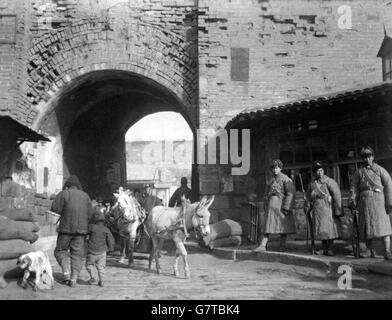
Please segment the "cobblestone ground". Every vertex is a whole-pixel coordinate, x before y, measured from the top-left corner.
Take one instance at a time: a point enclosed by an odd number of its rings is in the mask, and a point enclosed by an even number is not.
[[[77,287],[72,288],[56,283],[55,289],[43,292],[33,292],[30,288],[25,290],[19,288],[15,282],[11,282],[6,289],[0,290],[0,299],[86,299],[90,300],[101,299],[249,299],[392,299],[392,277],[369,275],[353,275],[352,290],[341,290],[336,286],[339,275],[316,269],[286,265],[282,264],[250,261],[235,261],[219,259],[206,253],[190,252],[189,257],[189,262],[191,269],[191,279],[184,279],[182,264],[180,260],[181,275],[176,279],[172,274],[172,265],[174,257],[170,253],[162,252],[161,264],[163,273],[159,275],[148,270],[147,255],[139,254],[133,269],[129,269],[117,262],[118,258],[113,256],[108,258],[106,281],[106,286],[102,288],[95,285],[86,285],[87,271],[83,269]],[[53,260],[55,277],[60,278],[60,268]]]

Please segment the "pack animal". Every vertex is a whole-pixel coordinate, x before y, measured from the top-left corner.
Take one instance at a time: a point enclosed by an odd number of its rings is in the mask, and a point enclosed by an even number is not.
[[[124,263],[126,258],[126,254],[128,250],[128,266],[130,267],[134,264],[133,255],[138,228],[142,225],[146,217],[145,211],[138,202],[129,190],[119,190],[119,193],[113,193],[117,200],[116,204],[111,209],[116,221],[117,228],[120,236],[120,252],[121,256],[119,262]]]
[[[151,269],[152,261],[155,258],[157,274],[161,273],[160,272],[159,256],[158,252],[165,240],[171,240],[175,243],[176,247],[175,261],[173,267],[175,276],[179,276],[178,266],[178,262],[181,255],[183,257],[185,277],[190,278],[190,271],[187,259],[187,252],[184,243],[188,235],[188,231],[194,230],[197,235],[207,235],[210,231],[209,223],[210,213],[208,209],[214,201],[214,196],[209,198],[203,197],[201,201],[191,204],[182,197],[182,206],[173,208],[161,206],[157,206],[152,209],[147,218],[145,224],[146,229],[153,242],[153,248],[149,260],[149,269]]]
[[[18,258],[17,265],[20,269],[24,270],[24,275],[20,285],[22,288],[26,289],[28,285],[28,279],[31,273],[35,273],[35,279],[33,289],[35,291],[39,290],[40,282],[42,279],[45,285],[49,285],[51,289],[54,289],[54,280],[53,276],[52,269],[49,258],[44,252],[40,251],[35,251],[22,255]],[[46,281],[49,280],[49,283]]]

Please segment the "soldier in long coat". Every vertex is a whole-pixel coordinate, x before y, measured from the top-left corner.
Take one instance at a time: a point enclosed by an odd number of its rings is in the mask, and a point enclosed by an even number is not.
[[[353,175],[350,191],[351,191],[350,206],[359,210],[359,225],[361,234],[365,234],[367,250],[363,256],[375,257],[375,253],[373,247],[373,239],[378,238],[382,238],[384,243],[384,258],[387,260],[392,260],[392,255],[390,249],[390,236],[392,233],[391,223],[388,214],[392,213],[392,180],[389,174],[385,169],[374,162],[374,150],[370,147],[363,147],[360,153],[364,163]]]
[[[265,251],[268,240],[269,234],[280,234],[280,251],[285,251],[287,234],[292,234],[296,233],[295,222],[292,210],[293,209],[295,190],[293,182],[288,176],[282,173],[283,163],[279,160],[273,160],[270,166],[273,176],[268,182],[264,196],[265,202],[265,212],[260,218],[260,230],[263,235],[259,246],[254,251],[256,252]]]
[[[323,254],[331,256],[333,255],[332,247],[334,239],[340,238],[342,233],[342,226],[339,217],[343,217],[341,193],[337,182],[333,179],[328,177],[324,174],[325,168],[321,162],[318,161],[313,164],[312,169],[316,176],[314,180],[310,183],[307,194],[308,207],[310,203],[312,210],[312,221],[315,239],[322,241]]]

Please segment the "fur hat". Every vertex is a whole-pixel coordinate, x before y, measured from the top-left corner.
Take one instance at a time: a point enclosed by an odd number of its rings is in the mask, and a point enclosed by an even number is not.
[[[75,175],[70,175],[70,176],[67,180],[64,185],[64,189],[67,188],[73,187],[77,187],[80,190],[82,190],[82,187],[80,182],[77,176]]]
[[[312,166],[312,172],[316,173],[318,169],[322,168],[324,171],[324,172],[326,171],[326,167],[325,164],[320,161],[315,161]]]
[[[276,167],[278,167],[282,169],[283,168],[283,164],[281,160],[277,159],[273,160],[272,160],[270,164],[270,168],[272,169]]]
[[[367,156],[371,155],[369,156],[374,156],[374,151],[371,147],[367,146],[366,146],[361,149],[360,154],[361,157]]]
[[[104,212],[102,212],[99,210],[95,212],[94,217],[94,222],[103,221],[105,221],[105,217],[103,213]]]

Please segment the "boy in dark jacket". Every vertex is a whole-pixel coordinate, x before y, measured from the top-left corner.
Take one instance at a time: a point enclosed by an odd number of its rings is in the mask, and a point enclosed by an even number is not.
[[[102,287],[104,286],[104,279],[106,263],[106,251],[114,251],[114,239],[112,234],[108,228],[104,224],[105,218],[103,212],[99,210],[95,212],[94,218],[95,224],[90,224],[89,227],[88,253],[86,263],[86,268],[90,275],[89,285],[95,282],[93,275],[93,269],[94,265],[97,268],[99,280],[98,285]]]

